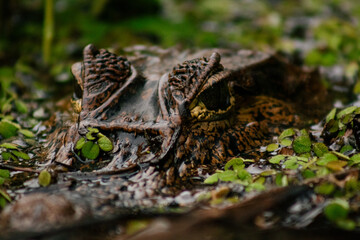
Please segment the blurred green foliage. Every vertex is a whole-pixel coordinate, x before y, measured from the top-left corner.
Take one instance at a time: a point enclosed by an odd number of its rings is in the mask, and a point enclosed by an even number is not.
[[[348,61],[359,61],[360,51],[359,33],[358,27],[348,22],[338,19],[333,18],[326,21],[320,23],[314,30],[314,39],[319,42],[319,46],[308,53],[306,59],[306,63],[310,65],[321,65],[330,66],[338,63],[341,61],[345,62]]]
[[[100,48],[109,48],[115,52],[126,46],[138,44],[157,45],[164,47],[178,46],[185,48],[228,47],[237,49],[242,48],[282,53],[298,64],[333,67],[340,66],[345,69],[342,77],[351,80],[349,85],[354,85],[353,93],[360,93],[359,69],[360,43],[360,31],[358,27],[360,18],[360,2],[349,0],[320,0],[316,1],[306,0],[271,0],[267,1],[255,0],[251,1],[239,0],[139,0],[134,1],[118,0],[100,0],[94,1],[74,0],[14,0],[10,1],[0,0],[0,112],[4,115],[14,112],[25,113],[29,111],[19,87],[36,95],[28,98],[44,98],[42,91],[49,91],[61,97],[72,91],[72,79],[69,69],[72,63],[82,58],[82,50],[85,45],[93,43]],[[325,80],[331,88],[331,83]],[[292,144],[286,139],[288,145]]]
[[[10,1],[0,0],[0,76],[1,80],[0,99],[1,113],[8,112],[14,104],[18,111],[26,111],[26,106],[16,99],[16,91],[9,87],[20,83],[30,91],[51,88],[60,96],[65,95],[60,91],[71,92],[72,79],[69,69],[72,63],[82,58],[82,50],[85,45],[93,43],[100,48],[109,48],[115,52],[126,46],[138,44],[157,45],[164,47],[179,46],[185,48],[227,47],[239,49],[245,48],[263,51],[280,52],[288,57],[297,64],[332,67],[338,65],[346,69],[343,78],[350,79],[350,83],[355,86],[352,93],[360,93],[360,82],[358,82],[360,54],[360,31],[358,27],[360,18],[360,2],[349,0],[320,0],[316,1],[306,0],[271,0],[267,1],[255,0],[251,1],[239,0],[139,0],[134,1],[118,0],[101,0],[93,1],[79,0],[75,1],[69,0],[14,0]],[[324,81],[330,86],[330,81]]]
[[[5,38],[0,38],[0,64],[11,65],[24,55],[40,56],[42,39],[52,31],[52,21],[54,21],[53,45],[50,58],[56,63],[80,57],[82,47],[91,42],[102,47],[122,47],[135,44],[157,44],[166,47],[177,45],[181,45],[185,47],[240,47],[264,50],[279,50],[291,52],[299,49],[299,41],[304,42],[302,51],[305,55],[306,63],[312,65],[333,65],[345,60],[359,61],[359,44],[357,40],[360,35],[357,25],[360,17],[360,3],[349,0],[288,1],[276,0],[267,1],[207,0],[139,0],[135,1],[115,0],[88,1],[82,0],[75,1],[67,0],[60,0],[54,1],[52,18],[45,14],[45,4],[53,1],[32,1],[20,0],[0,1],[3,21],[0,25],[0,32]]]
[[[272,52],[277,51],[290,57],[295,63],[316,66],[325,66],[330,67],[340,65],[345,68],[345,76],[355,84],[354,93],[360,92],[360,82],[357,83],[359,68],[360,48],[359,44],[360,32],[358,27],[360,18],[360,2],[349,0],[320,0],[316,1],[306,0],[299,1],[291,0],[248,1],[242,0],[142,0],[131,1],[119,0],[100,0],[96,1],[76,0],[45,0],[16,0],[10,1],[0,0],[0,78],[5,80],[10,85],[19,80],[32,91],[34,87],[45,89],[51,87],[59,90],[58,84],[69,86],[60,90],[70,92],[72,79],[69,69],[72,63],[80,59],[84,45],[92,43],[101,48],[110,48],[115,52],[126,46],[138,44],[157,45],[164,47],[179,46],[185,48],[227,47],[234,48],[244,48]],[[0,89],[0,108],[7,108],[14,97]],[[6,85],[1,88],[7,89]],[[59,97],[64,95],[60,92]]]

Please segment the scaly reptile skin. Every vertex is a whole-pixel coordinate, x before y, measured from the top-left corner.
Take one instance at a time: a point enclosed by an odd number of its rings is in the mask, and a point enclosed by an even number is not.
[[[84,62],[74,64],[72,70],[80,89],[77,93],[80,112],[76,123],[54,135],[49,139],[57,139],[49,144],[49,158],[55,162],[80,169],[84,169],[74,152],[75,143],[87,133],[89,127],[97,128],[112,140],[115,146],[114,151],[102,155],[100,159],[92,162],[91,168],[101,171],[121,171],[136,166],[142,169],[139,174],[154,166],[159,185],[155,189],[159,189],[186,181],[202,172],[210,172],[219,167],[231,158],[243,155],[259,158],[256,150],[260,146],[266,144],[270,137],[282,129],[299,123],[299,117],[293,113],[295,108],[298,114],[309,105],[321,102],[315,95],[325,96],[325,92],[318,80],[317,72],[296,67],[277,57],[261,53],[249,51],[232,52],[228,50],[219,50],[210,54],[210,50],[195,53],[188,56],[195,58],[175,64],[177,54],[167,52],[155,57],[135,50],[129,58],[121,57],[102,49],[98,51],[92,44],[84,48]],[[221,55],[223,55],[225,64],[221,65]],[[199,57],[200,53],[210,57]],[[304,107],[299,109],[300,102]]]

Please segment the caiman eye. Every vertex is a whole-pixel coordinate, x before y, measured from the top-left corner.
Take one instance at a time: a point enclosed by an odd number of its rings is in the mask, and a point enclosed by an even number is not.
[[[227,82],[222,82],[215,84],[210,87],[201,93],[198,97],[199,100],[205,105],[208,110],[226,110],[230,105],[230,97],[229,88],[227,84]]]

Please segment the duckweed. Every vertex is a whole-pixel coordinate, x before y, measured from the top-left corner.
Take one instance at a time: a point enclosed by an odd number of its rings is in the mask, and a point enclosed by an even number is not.
[[[46,170],[42,170],[39,175],[38,177],[38,181],[39,185],[45,187],[49,185],[50,185],[51,181],[51,174]]]
[[[74,149],[78,150],[81,155],[82,156],[86,158],[91,160],[95,160],[99,155],[101,150],[105,152],[108,152],[113,150],[113,145],[110,139],[103,134],[99,132],[99,130],[95,128],[88,128],[88,132],[87,132],[85,137],[81,137],[77,142]]]

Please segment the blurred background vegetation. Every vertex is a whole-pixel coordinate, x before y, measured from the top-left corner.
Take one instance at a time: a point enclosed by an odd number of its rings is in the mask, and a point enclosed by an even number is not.
[[[351,0],[270,0],[266,1],[254,0],[125,0],[31,0],[0,0],[0,78],[4,81],[20,81],[25,87],[30,88],[44,84],[69,84],[72,78],[69,72],[70,64],[80,59],[83,47],[89,43],[93,43],[98,47],[116,50],[133,44],[158,45],[165,47],[175,46],[185,48],[223,47],[242,48],[283,53],[299,64],[330,67],[332,72],[342,71],[339,78],[357,73],[360,53],[359,28],[360,2]]]

